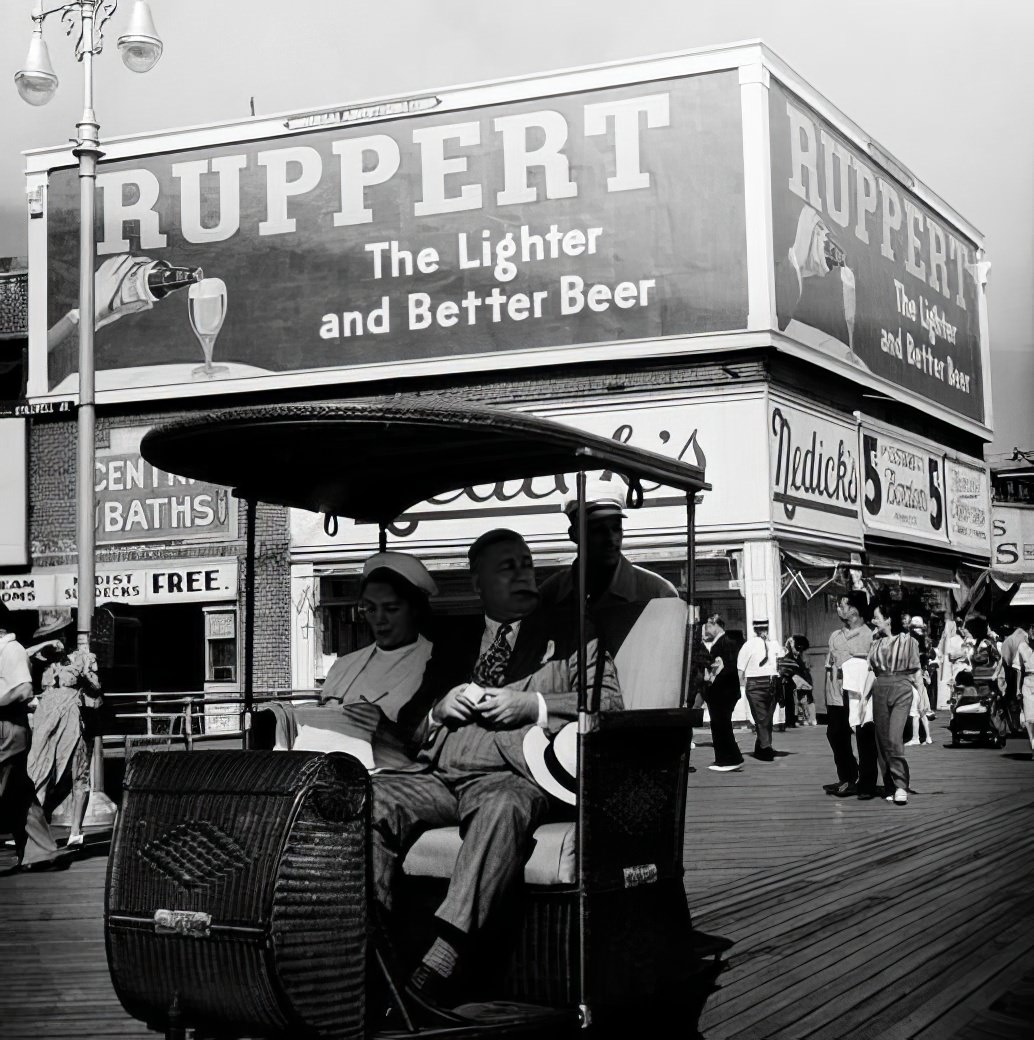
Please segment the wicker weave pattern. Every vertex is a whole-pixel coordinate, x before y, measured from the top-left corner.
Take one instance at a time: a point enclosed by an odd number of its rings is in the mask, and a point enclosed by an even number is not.
[[[560,1007],[578,1004],[578,900],[576,892],[543,890],[527,891],[513,957],[505,978],[505,995],[511,999]]]
[[[137,754],[131,761],[110,860],[107,901],[109,965],[116,991],[129,1013],[159,1028],[175,995],[185,1024],[240,1035],[308,1032],[338,1040],[357,1040],[364,1033],[369,782],[365,769],[349,756],[300,753],[209,752],[188,754]],[[210,913],[212,933],[205,938],[156,934],[150,919],[158,908]]]
[[[213,883],[225,874],[244,868],[248,862],[247,855],[231,836],[206,820],[202,820],[177,826],[149,842],[141,849],[140,856],[162,875],[186,889],[191,889]]]

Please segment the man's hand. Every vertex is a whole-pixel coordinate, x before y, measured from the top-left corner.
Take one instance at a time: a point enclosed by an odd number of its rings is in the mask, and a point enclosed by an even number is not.
[[[433,721],[440,725],[444,724],[465,725],[475,720],[477,712],[474,704],[465,693],[468,684],[462,684],[452,688],[432,709],[431,714]]]
[[[799,216],[795,239],[791,251],[802,279],[815,276],[822,277],[829,273],[824,254],[824,244],[829,232],[822,220],[818,211],[805,204]]]
[[[139,265],[149,263],[151,258],[144,256],[134,256],[130,254],[121,254],[104,261],[96,271],[95,280],[95,328],[99,329],[127,314],[153,308],[153,302],[149,299],[127,298],[124,283],[130,272]]]
[[[539,702],[537,693],[533,691],[521,691],[506,689],[489,689],[478,705],[477,710],[482,719],[490,729],[514,729],[524,725],[537,723],[539,716]]]

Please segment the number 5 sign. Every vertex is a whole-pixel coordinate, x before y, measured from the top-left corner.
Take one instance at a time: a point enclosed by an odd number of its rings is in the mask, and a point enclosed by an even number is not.
[[[943,543],[948,541],[944,489],[943,456],[899,438],[863,427],[861,431],[861,441],[864,482],[863,495],[863,518],[866,528]]]

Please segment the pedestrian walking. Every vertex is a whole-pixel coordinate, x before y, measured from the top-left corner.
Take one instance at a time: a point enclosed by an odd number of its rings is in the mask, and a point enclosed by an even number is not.
[[[14,837],[19,869],[26,871],[47,870],[67,866],[70,861],[62,856],[52,835],[26,770],[26,765],[30,744],[29,705],[34,699],[28,656],[25,649],[10,629],[10,611],[0,602],[0,815]]]
[[[888,800],[900,805],[907,805],[910,775],[904,749],[904,730],[911,706],[914,684],[921,681],[918,645],[902,624],[900,616],[886,605],[878,605],[872,614],[876,635],[869,650],[868,661],[874,677],[867,696],[871,694],[878,756]]]
[[[1017,673],[1014,680],[1022,699],[1024,722],[1032,750],[1031,759],[1034,760],[1034,650],[1031,645],[1034,641],[1034,623],[1028,628],[1028,640],[1018,643],[1014,659],[1013,670]]]
[[[796,634],[790,636],[784,645],[785,652],[779,663],[779,678],[782,686],[784,707],[788,726],[798,725],[802,726],[815,725],[812,675],[805,661],[804,654],[811,644],[804,635]]]
[[[737,659],[737,670],[741,690],[746,696],[756,728],[754,756],[761,761],[772,761],[776,757],[772,742],[773,719],[778,698],[778,662],[783,653],[783,649],[769,639],[769,623],[767,619],[758,619],[753,623],[754,636],[746,641],[740,649]]]
[[[703,628],[704,641],[708,648],[709,664],[705,674],[704,700],[708,708],[715,761],[708,769],[721,772],[742,770],[743,758],[735,738],[732,722],[732,715],[740,697],[740,689],[737,677],[737,649],[725,631],[725,621],[720,615],[712,614],[705,620]]]
[[[843,667],[845,662],[856,657],[867,657],[872,641],[872,632],[866,621],[869,611],[868,597],[862,590],[841,593],[837,600],[837,614],[843,624],[829,636],[826,664],[825,706],[827,723],[826,737],[833,754],[837,777],[836,783],[826,785],[826,791],[839,797],[854,796],[858,791],[859,765],[853,750],[849,699],[843,684]]]

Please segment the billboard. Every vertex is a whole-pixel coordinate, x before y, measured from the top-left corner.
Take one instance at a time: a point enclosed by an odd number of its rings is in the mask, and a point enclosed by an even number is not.
[[[95,351],[98,390],[120,389],[145,399],[150,389],[179,386],[184,394],[232,379],[231,389],[257,389],[299,379],[325,382],[364,365],[397,377],[400,364],[433,360],[494,368],[507,353],[611,343],[618,358],[624,341],[682,336],[745,328],[747,304],[743,154],[738,76],[733,70],[443,111],[422,111],[368,124],[310,128],[267,138],[100,163],[96,196],[98,330]],[[76,339],[69,313],[76,305],[79,184],[75,169],[58,169],[49,178],[47,224],[48,393],[67,393],[76,386]]]
[[[838,361],[845,373],[866,371],[962,416],[984,422],[984,395],[975,243],[928,206],[851,141],[774,79],[769,92],[773,239],[777,324],[784,333]]]

